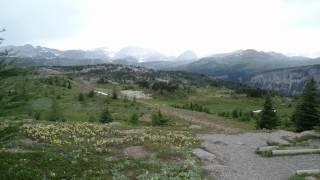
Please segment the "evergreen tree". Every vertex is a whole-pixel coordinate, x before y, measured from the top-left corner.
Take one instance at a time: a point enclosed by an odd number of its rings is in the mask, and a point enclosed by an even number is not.
[[[68,84],[67,88],[70,89],[72,88],[71,83],[72,82],[68,81]]]
[[[130,119],[130,123],[135,124],[137,124],[139,120],[139,119],[138,115],[135,111],[130,117],[129,121]]]
[[[4,61],[1,57],[5,57],[9,54],[8,51],[9,50],[5,50],[0,52],[0,56],[1,60],[0,58],[0,64],[1,66],[0,67],[2,68],[2,65],[5,65],[1,63],[3,62],[1,61]],[[5,38],[0,37],[0,44],[2,44],[2,43],[4,39]],[[0,33],[5,31],[5,29],[1,29],[3,30],[0,30]]]
[[[112,92],[112,99],[118,99],[118,93],[116,87],[113,87]]]
[[[132,104],[131,102],[132,105],[136,104],[137,100],[136,101],[136,96],[134,96],[132,100]]]
[[[49,120],[52,121],[60,121],[64,122],[65,120],[64,116],[63,115],[62,109],[61,109],[57,100],[55,99],[53,99],[51,109],[49,116]]]
[[[320,116],[318,108],[319,106],[317,101],[318,95],[316,84],[316,82],[313,77],[311,78],[310,78],[306,84],[305,88],[300,99],[300,101],[296,107],[295,111],[292,117],[292,120],[295,126],[296,130],[296,131],[300,132],[306,130],[310,130],[314,128],[315,126],[320,125]]]
[[[83,93],[79,93],[78,98],[79,101],[84,101],[84,97]]]
[[[99,120],[101,123],[109,123],[113,121],[111,114],[108,109],[107,107],[102,113]]]
[[[65,80],[63,80],[63,85],[62,86],[66,88],[67,88],[67,81]]]
[[[152,124],[153,126],[157,126],[166,125],[168,121],[168,119],[164,116],[162,114],[160,110],[157,112],[152,114]]]
[[[268,94],[265,99],[265,101],[263,109],[261,113],[260,119],[258,119],[257,124],[257,128],[261,129],[265,128],[266,129],[272,129],[278,126],[279,124],[279,120],[276,113],[274,107],[273,109],[273,105],[272,101],[271,96]]]
[[[13,60],[12,59],[9,63],[7,60],[7,57],[10,55],[11,51],[7,49],[6,49],[2,51],[0,51],[0,73],[4,72],[5,71],[9,68],[12,68],[13,66],[15,61]],[[4,40],[4,38],[0,37],[0,46]],[[6,31],[5,29],[0,29],[0,33]],[[1,75],[0,77],[1,79]]]

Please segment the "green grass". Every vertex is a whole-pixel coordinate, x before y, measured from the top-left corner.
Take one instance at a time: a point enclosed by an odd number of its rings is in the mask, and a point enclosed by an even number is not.
[[[290,180],[305,180],[305,177],[303,176],[295,175],[291,177]]]
[[[36,179],[51,178],[49,179],[78,178],[90,177],[92,178],[97,177],[101,177],[105,174],[98,174],[90,173],[90,167],[94,166],[98,170],[103,171],[103,169],[109,169],[111,165],[105,162],[100,158],[97,158],[93,156],[89,156],[90,162],[78,157],[75,161],[73,161],[74,157],[67,154],[61,154],[53,152],[40,152],[24,153],[18,154],[2,152],[0,155],[1,164],[0,162],[0,179]]]
[[[157,97],[156,99],[148,100],[149,102],[158,104],[169,105],[167,106],[177,105],[181,106],[185,104],[192,102],[204,106],[209,109],[210,113],[218,115],[218,114],[223,112],[227,112],[231,113],[231,111],[235,109],[239,109],[245,112],[251,112],[255,110],[262,109],[264,101],[264,98],[257,98],[247,97],[244,95],[235,94],[230,90],[223,88],[198,88],[195,92],[190,94],[183,98],[177,96],[171,95],[170,97],[164,96]],[[274,105],[281,120],[288,119],[291,115],[291,114],[294,109],[293,107],[288,107],[288,103],[286,98],[282,97],[273,98]]]
[[[76,81],[72,81],[72,89],[55,85],[51,85],[43,82],[43,77],[41,78],[37,76],[30,75],[28,76],[15,76],[0,80],[0,93],[2,97],[0,105],[0,116],[4,117],[9,116],[15,116],[28,115],[32,117],[36,114],[40,114],[40,119],[44,120],[48,120],[50,115],[53,99],[56,100],[62,112],[62,114],[67,121],[79,121],[84,122],[90,120],[98,120],[101,113],[105,107],[109,108],[116,121],[127,121],[133,112],[144,112],[143,107],[141,104],[119,99],[115,100],[102,96],[95,95],[94,97],[88,97],[86,90],[81,90],[82,88],[80,84]],[[84,100],[80,102],[78,98],[79,93],[84,91]],[[67,79],[63,76],[59,76],[58,79]],[[9,95],[7,94],[10,92],[14,92]]]
[[[18,138],[19,134],[19,130],[20,124],[5,124],[0,123],[0,147],[6,145],[11,144]]]

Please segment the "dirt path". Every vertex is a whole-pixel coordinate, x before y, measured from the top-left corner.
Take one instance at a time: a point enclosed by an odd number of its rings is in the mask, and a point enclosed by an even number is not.
[[[175,108],[166,106],[166,105],[153,104],[145,102],[146,101],[140,101],[143,103],[155,109],[158,109],[165,114],[169,116],[172,116],[185,121],[190,122],[190,124],[195,124],[200,126],[203,128],[209,129],[214,132],[217,132],[229,134],[242,132],[244,128],[245,128],[243,123],[238,122],[230,120],[226,120],[222,118],[209,114],[200,112],[190,111],[188,110]]]

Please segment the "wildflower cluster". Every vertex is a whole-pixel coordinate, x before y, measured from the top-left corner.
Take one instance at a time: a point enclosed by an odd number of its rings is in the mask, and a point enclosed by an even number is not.
[[[148,131],[147,131],[143,134],[138,136],[137,138],[142,142],[149,142],[154,144],[167,145],[171,145],[179,147],[187,146],[191,146],[195,144],[199,143],[199,139],[191,134],[191,133],[185,131],[181,131],[161,130],[150,130]]]
[[[9,125],[8,123],[4,123],[0,122],[0,131],[2,131],[10,126]]]
[[[50,124],[44,123],[37,123],[35,124],[24,124],[22,127],[23,132],[29,137],[40,142],[42,142],[59,145],[89,145],[94,148],[99,152],[108,147],[117,145],[140,144],[148,143],[149,144],[166,145],[170,145],[174,146],[179,147],[191,146],[198,143],[199,139],[195,137],[190,133],[185,131],[159,130],[160,129],[149,129],[143,132],[132,134],[116,129],[114,129],[108,125],[101,124],[87,123],[54,123]]]
[[[51,124],[41,123],[35,124],[25,124],[22,126],[22,130],[25,135],[39,142],[48,143],[58,145],[77,145],[81,147],[85,147],[87,149],[92,149],[97,152],[106,152],[109,150],[102,146],[105,144],[101,144],[101,139],[112,137],[118,133],[117,131],[113,130],[107,125],[88,123],[55,123]]]

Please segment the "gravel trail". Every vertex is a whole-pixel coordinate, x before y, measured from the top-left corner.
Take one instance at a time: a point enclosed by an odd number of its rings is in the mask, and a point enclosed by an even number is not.
[[[265,146],[267,141],[270,141],[282,143],[288,143],[281,137],[293,137],[298,135],[294,133],[285,131],[276,131],[278,132],[266,133],[262,132],[231,135],[221,134],[211,134],[199,135],[204,141],[200,148],[197,149],[193,152],[201,159],[204,169],[208,171],[209,175],[217,179],[226,180],[287,180],[299,169],[315,169],[320,168],[320,155],[318,154],[293,156],[265,157],[261,157],[255,153],[255,149],[260,146]]]

